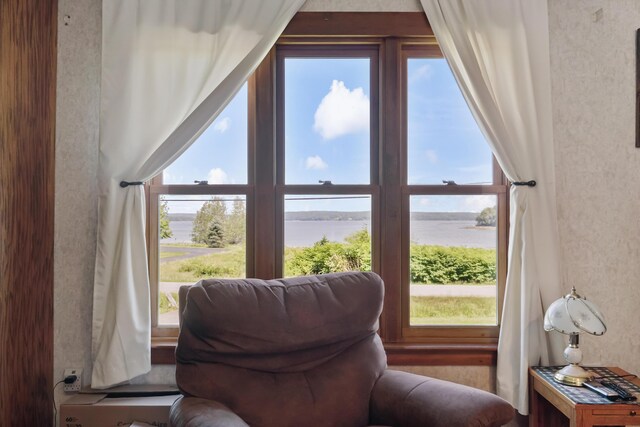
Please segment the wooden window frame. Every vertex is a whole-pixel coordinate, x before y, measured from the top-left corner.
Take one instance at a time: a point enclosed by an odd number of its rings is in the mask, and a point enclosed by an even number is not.
[[[489,185],[408,185],[406,174],[406,76],[405,67],[407,55],[418,53],[442,57],[424,13],[342,13],[306,12],[295,16],[274,47],[249,79],[248,150],[248,183],[242,186],[163,185],[161,175],[153,179],[148,186],[148,229],[157,230],[158,194],[165,194],[220,194],[245,194],[247,202],[247,275],[267,279],[282,276],[284,241],[284,196],[291,194],[362,194],[372,196],[372,269],[381,275],[386,285],[385,300],[380,329],[390,364],[456,365],[495,365],[499,325],[486,327],[467,326],[461,327],[409,326],[408,266],[409,252],[409,199],[411,195],[453,195],[496,194],[498,202],[497,254],[498,260],[498,319],[500,318],[506,280],[509,184],[494,158],[493,184]],[[369,185],[293,185],[284,183],[283,110],[282,101],[283,73],[279,72],[284,55],[310,56],[321,51],[332,56],[377,50],[377,70],[372,75],[378,90],[372,90],[371,141],[371,177]],[[158,239],[157,234],[148,238],[153,309],[152,363],[173,363],[177,328],[157,327],[157,293]]]

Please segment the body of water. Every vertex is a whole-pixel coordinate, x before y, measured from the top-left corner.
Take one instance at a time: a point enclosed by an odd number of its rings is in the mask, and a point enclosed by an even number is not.
[[[411,239],[414,243],[448,246],[457,246],[487,248],[496,248],[496,227],[475,227],[475,221],[459,221],[424,220],[422,221],[411,221]],[[285,246],[296,247],[310,246],[325,236],[332,241],[342,242],[348,236],[365,228],[370,231],[369,221],[285,221]],[[191,243],[192,221],[171,221],[170,226],[174,236],[168,239],[162,239],[161,243]]]

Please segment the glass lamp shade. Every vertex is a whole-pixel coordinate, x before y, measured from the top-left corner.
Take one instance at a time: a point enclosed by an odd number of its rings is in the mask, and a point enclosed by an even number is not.
[[[553,302],[546,311],[544,319],[544,329],[547,331],[555,330],[564,334],[577,334],[585,332],[594,335],[603,335],[606,331],[606,325],[602,314],[596,305],[577,294],[574,287],[571,293]]]
[[[582,352],[579,347],[579,333],[587,333],[599,336],[607,332],[604,317],[595,304],[578,295],[573,287],[571,293],[553,302],[546,311],[544,318],[544,330],[549,331],[554,330],[570,336],[569,343],[564,352],[565,360],[570,363],[554,375],[555,380],[564,384],[580,386],[592,376],[579,365],[582,359]]]

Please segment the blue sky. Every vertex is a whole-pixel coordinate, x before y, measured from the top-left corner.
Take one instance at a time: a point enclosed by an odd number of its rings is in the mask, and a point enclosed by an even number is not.
[[[370,86],[368,58],[287,58],[285,66],[285,179],[287,184],[317,184],[319,180],[330,180],[335,184],[369,184],[369,154]],[[491,153],[465,103],[444,59],[415,58],[408,61],[408,184],[441,184],[443,179],[464,183],[483,183],[491,181]],[[165,183],[191,183],[195,180],[208,180],[210,184],[243,184],[247,182],[247,90],[246,84],[214,122],[184,154],[164,171]],[[495,196],[420,197],[420,202],[412,203],[412,209],[423,211],[480,211],[483,207],[495,205]],[[285,203],[288,210],[367,210],[370,202],[366,199]],[[197,203],[172,202],[169,207],[172,212],[191,212]]]
[[[288,58],[285,63],[285,182],[292,184],[317,184],[319,180],[330,180],[335,184],[366,184],[370,183],[369,148],[370,95],[369,58],[340,59]]]
[[[459,184],[490,183],[492,178],[491,163],[491,151],[470,112],[451,73],[445,60],[433,58],[417,58],[408,60],[408,184],[440,184],[444,180],[453,180]]]

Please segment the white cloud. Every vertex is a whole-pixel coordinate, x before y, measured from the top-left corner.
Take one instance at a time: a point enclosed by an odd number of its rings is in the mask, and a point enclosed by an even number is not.
[[[419,80],[428,79],[432,76],[434,72],[432,66],[429,64],[424,64],[415,70],[409,78],[409,82],[411,83],[415,82]]]
[[[218,131],[218,132],[222,133],[226,132],[229,128],[231,124],[231,119],[228,117],[223,117],[225,118],[218,119],[215,121],[214,126],[214,130]]]
[[[208,184],[226,184],[228,181],[228,176],[226,172],[220,168],[215,168],[211,170],[210,170],[207,177]]]
[[[473,212],[481,212],[484,208],[496,206],[496,196],[492,195],[480,195],[478,196],[469,196],[464,199],[464,206],[463,210]]]
[[[436,164],[438,160],[438,156],[435,150],[426,150],[425,155],[427,160],[432,164]]]
[[[325,139],[332,139],[344,135],[364,131],[369,129],[369,100],[362,88],[348,89],[342,81],[333,80],[329,93],[323,98],[315,112],[313,129],[317,132]]]
[[[308,169],[312,169],[321,170],[325,169],[329,166],[328,165],[320,156],[316,155],[316,156],[307,157],[306,162],[306,168]]]

